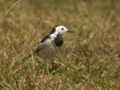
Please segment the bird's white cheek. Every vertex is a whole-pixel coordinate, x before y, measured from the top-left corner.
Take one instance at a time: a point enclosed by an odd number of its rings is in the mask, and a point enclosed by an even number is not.
[[[63,31],[59,33],[61,34],[65,33],[63,32]]]
[[[68,31],[66,30],[65,30],[60,33],[63,34]]]

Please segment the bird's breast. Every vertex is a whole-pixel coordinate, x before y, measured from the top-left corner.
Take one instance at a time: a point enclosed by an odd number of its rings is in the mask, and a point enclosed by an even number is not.
[[[54,41],[56,46],[59,47],[61,47],[62,46],[64,42],[62,36],[63,35],[58,34]]]

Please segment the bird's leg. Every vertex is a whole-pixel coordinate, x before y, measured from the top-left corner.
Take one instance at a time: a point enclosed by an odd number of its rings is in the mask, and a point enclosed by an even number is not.
[[[45,60],[44,60],[45,72],[47,74],[51,73],[50,72],[49,69],[49,64],[47,59]]]
[[[54,63],[55,59],[54,61],[55,58],[51,58],[50,61],[51,68],[50,66],[51,70],[55,70],[56,68],[56,64]]]
[[[51,65],[51,70],[53,71],[55,68],[55,64],[52,60]]]

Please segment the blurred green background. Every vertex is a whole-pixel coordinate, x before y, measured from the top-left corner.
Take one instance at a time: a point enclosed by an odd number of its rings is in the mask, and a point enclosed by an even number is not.
[[[120,22],[120,11],[119,13],[120,5],[120,0],[0,0],[0,86],[4,90],[120,90],[120,26],[119,28]],[[64,35],[65,41],[63,48],[63,53],[57,56],[55,60],[61,63],[55,70],[51,71],[51,73],[47,74],[44,71],[44,66],[40,59],[30,58],[22,62],[22,58],[30,53],[39,43],[42,38],[50,32],[54,25],[63,25],[70,29],[74,31],[74,33],[70,35]]]

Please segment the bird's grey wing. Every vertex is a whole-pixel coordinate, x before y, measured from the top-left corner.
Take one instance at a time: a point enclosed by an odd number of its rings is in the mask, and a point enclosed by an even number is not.
[[[43,58],[50,56],[52,56],[52,54],[55,50],[54,46],[52,44],[48,43],[40,43],[39,45],[34,52],[34,55],[40,56],[41,57],[45,57]]]
[[[34,51],[34,53],[35,55],[41,51],[46,48],[47,45],[43,43],[40,43]]]

